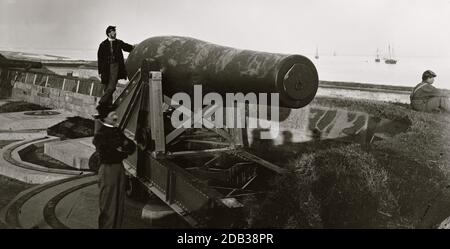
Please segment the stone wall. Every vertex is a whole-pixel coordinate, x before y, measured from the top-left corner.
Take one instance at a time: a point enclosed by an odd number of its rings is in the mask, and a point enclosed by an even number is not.
[[[93,114],[97,113],[95,109],[103,91],[103,87],[100,82],[93,80],[71,77],[64,77],[56,75],[49,75],[38,73],[25,72],[16,70],[9,73],[12,75],[11,81],[13,85],[11,97],[17,99],[55,109],[63,109],[81,117],[87,118],[91,118]],[[115,99],[123,90],[125,86],[118,85],[117,89],[114,95]]]

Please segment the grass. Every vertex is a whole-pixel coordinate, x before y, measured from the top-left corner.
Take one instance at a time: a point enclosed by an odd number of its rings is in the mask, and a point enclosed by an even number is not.
[[[438,195],[442,198],[450,198],[444,190],[449,183],[449,170],[450,132],[448,128],[450,118],[448,114],[414,112],[406,105],[372,101],[346,99],[318,98],[311,104],[328,107],[343,108],[352,111],[362,111],[374,116],[394,120],[409,120],[411,125],[407,132],[401,133],[390,139],[378,141],[371,144],[353,144],[327,140],[296,147],[286,147],[284,153],[291,155],[289,159],[280,162],[289,169],[289,173],[276,178],[271,185],[272,191],[263,199],[248,199],[248,219],[248,227],[305,228],[411,228],[420,227],[428,206],[434,204]],[[449,207],[439,207],[444,210]],[[440,220],[435,220],[435,226]]]

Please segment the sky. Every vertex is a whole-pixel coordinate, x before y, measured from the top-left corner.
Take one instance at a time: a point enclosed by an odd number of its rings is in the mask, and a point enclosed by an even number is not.
[[[270,0],[105,0],[0,0],[0,50],[47,51],[81,51],[90,59],[94,59],[100,42],[106,38],[105,30],[108,25],[117,26],[118,38],[134,45],[149,37],[161,35],[175,35],[188,36],[223,45],[239,48],[271,52],[286,53],[313,54],[318,46],[320,54],[330,54],[334,52],[341,55],[373,55],[379,47],[382,55],[387,50],[388,44],[392,44],[396,56],[450,56],[450,0]]]

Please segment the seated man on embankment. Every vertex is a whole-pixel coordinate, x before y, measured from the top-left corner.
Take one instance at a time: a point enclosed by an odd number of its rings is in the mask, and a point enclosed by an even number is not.
[[[422,82],[415,86],[410,96],[411,106],[414,110],[428,112],[439,112],[441,111],[450,112],[450,103],[448,94],[444,93],[443,91],[436,88],[432,85],[436,76],[436,74],[430,70],[428,70],[423,73],[422,78]]]

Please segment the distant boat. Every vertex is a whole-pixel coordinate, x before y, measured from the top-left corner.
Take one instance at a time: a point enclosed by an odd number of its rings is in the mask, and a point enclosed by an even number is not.
[[[391,49],[390,44],[388,48],[389,52],[389,58],[385,59],[385,63],[388,64],[396,64],[397,62],[398,61],[392,58],[393,56],[392,57],[393,52],[393,48],[391,53]]]
[[[317,46],[316,49],[315,59],[319,59],[318,48]]]
[[[376,63],[380,62],[379,54],[379,50],[377,48],[377,54],[375,60],[375,62],[378,62]]]

